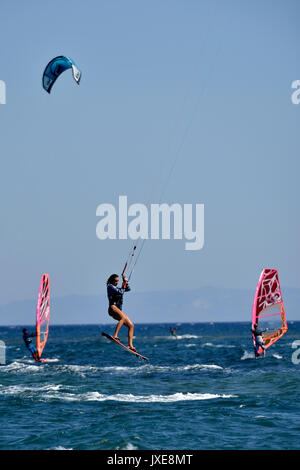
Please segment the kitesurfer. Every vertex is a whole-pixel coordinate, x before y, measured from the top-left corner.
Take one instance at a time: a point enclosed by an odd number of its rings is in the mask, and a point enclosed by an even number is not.
[[[30,352],[31,353],[33,358],[37,361],[39,361],[39,356],[37,350],[32,342],[32,337],[37,336],[37,332],[29,334],[27,330],[25,328],[21,331],[23,331],[23,339],[27,348]]]
[[[170,332],[175,338],[179,338],[178,337],[175,331],[177,328],[171,327],[170,328]]]
[[[257,323],[253,325],[255,327],[251,329],[251,331],[255,338],[255,357],[257,357],[259,356],[259,352],[258,352],[260,347],[262,348],[264,356],[264,358],[266,354],[264,342],[262,334],[263,332],[268,331],[268,328],[267,328],[263,330],[258,329],[258,325]]]
[[[136,348],[132,344],[133,339],[134,325],[130,319],[122,310],[123,300],[123,296],[124,292],[130,291],[127,278],[124,274],[122,274],[123,282],[122,287],[117,287],[119,282],[119,276],[116,274],[112,274],[107,281],[107,292],[109,303],[108,314],[113,318],[118,321],[113,337],[115,340],[120,341],[118,334],[122,326],[125,325],[128,329],[128,346],[132,351],[136,352]]]

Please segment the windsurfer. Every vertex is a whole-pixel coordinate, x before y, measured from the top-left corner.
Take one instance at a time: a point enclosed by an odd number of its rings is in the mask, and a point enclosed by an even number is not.
[[[177,328],[171,327],[170,328],[170,332],[175,338],[179,338],[178,337],[175,331]]]
[[[118,334],[122,326],[125,325],[128,329],[128,346],[131,350],[136,352],[136,348],[132,344],[133,339],[134,325],[130,319],[122,310],[123,300],[123,296],[124,292],[130,291],[127,278],[124,274],[122,274],[123,282],[122,287],[117,287],[119,282],[119,276],[116,274],[112,274],[107,281],[107,292],[109,303],[108,314],[113,318],[118,321],[113,337],[115,340],[119,341]]]
[[[261,348],[263,350],[264,358],[266,354],[264,342],[262,334],[263,332],[268,331],[268,328],[267,328],[263,330],[258,329],[258,325],[257,323],[253,325],[255,327],[251,329],[251,331],[255,338],[255,357],[257,358],[259,355],[259,348]]]
[[[37,361],[39,361],[39,356],[37,350],[32,342],[32,337],[37,336],[37,332],[29,334],[27,330],[25,328],[21,331],[23,331],[23,339],[27,348],[31,353],[33,358]]]

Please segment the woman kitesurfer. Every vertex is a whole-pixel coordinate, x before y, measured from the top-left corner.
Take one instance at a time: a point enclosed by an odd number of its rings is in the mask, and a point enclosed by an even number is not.
[[[134,325],[127,315],[122,311],[123,300],[123,296],[124,292],[130,291],[127,278],[124,274],[122,274],[123,282],[122,287],[117,287],[119,282],[119,276],[116,274],[112,274],[107,281],[107,292],[109,303],[108,314],[113,318],[118,321],[113,337],[115,340],[120,341],[118,334],[122,326],[125,325],[128,329],[128,346],[132,351],[136,352],[136,349],[133,345],[132,341],[133,339]]]

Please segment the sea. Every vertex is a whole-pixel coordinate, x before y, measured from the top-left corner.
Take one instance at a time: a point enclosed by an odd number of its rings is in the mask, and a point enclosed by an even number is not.
[[[255,359],[249,322],[229,323],[136,324],[134,334],[134,345],[140,353],[148,357],[147,361],[140,359],[102,336],[102,330],[113,335],[114,325],[52,325],[43,355],[45,362],[35,363],[22,341],[22,326],[0,327],[0,338],[2,349],[2,363],[0,367],[0,450],[125,450],[129,451],[150,450],[299,450],[300,420],[300,322],[290,322],[288,332],[274,345],[267,350],[266,357]],[[123,327],[118,336],[126,344],[127,329]],[[177,338],[171,335],[170,326],[176,327]]]

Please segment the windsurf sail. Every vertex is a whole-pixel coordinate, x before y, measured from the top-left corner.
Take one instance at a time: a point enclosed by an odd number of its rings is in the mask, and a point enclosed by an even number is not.
[[[37,307],[36,318],[36,330],[37,334],[36,338],[37,342],[37,350],[40,358],[48,338],[49,327],[50,311],[50,297],[49,274],[43,274],[41,278]]]
[[[288,331],[287,323],[278,273],[277,269],[263,269],[258,282],[254,298],[252,314],[252,328],[253,330],[256,323],[260,329],[268,328],[268,332],[264,332],[262,336],[264,341],[265,349],[267,349],[282,337]],[[255,346],[255,338],[253,334],[254,348]],[[262,353],[261,347],[258,353]]]

